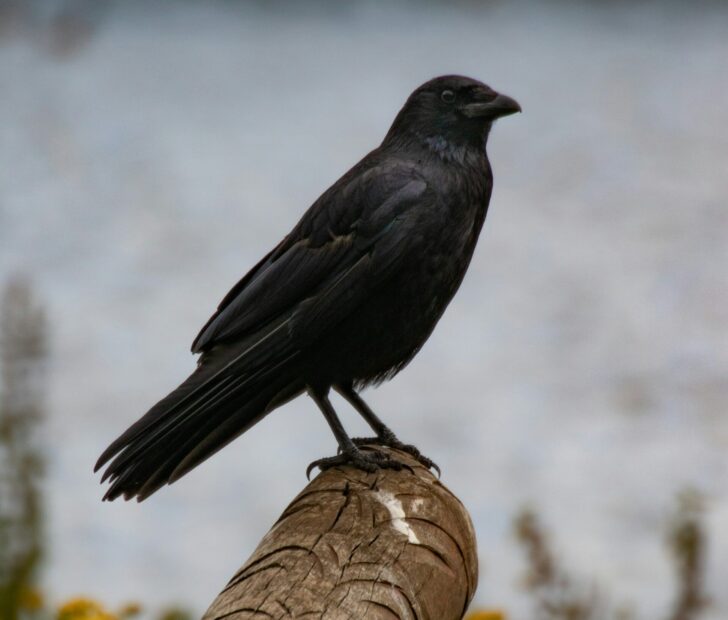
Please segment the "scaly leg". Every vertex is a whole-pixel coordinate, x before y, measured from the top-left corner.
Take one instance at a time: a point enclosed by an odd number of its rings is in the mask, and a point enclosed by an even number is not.
[[[347,434],[328,398],[328,390],[324,391],[317,390],[309,386],[308,392],[323,414],[329,425],[338,443],[340,452],[335,456],[318,459],[310,464],[305,472],[308,478],[312,470],[317,467],[322,471],[340,465],[350,465],[369,472],[382,468],[394,469],[398,470],[402,468],[402,464],[381,452],[362,452]]]
[[[426,467],[435,469],[440,477],[440,468],[432,460],[425,456],[414,445],[402,443],[390,428],[378,417],[353,388],[353,384],[338,384],[333,386],[360,414],[376,434],[375,438],[355,438],[351,440],[354,445],[364,445],[373,443],[382,445],[403,451],[411,455]]]

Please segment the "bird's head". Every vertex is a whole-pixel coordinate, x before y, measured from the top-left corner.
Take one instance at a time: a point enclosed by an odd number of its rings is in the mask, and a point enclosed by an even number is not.
[[[497,92],[482,82],[463,76],[449,75],[435,78],[422,85],[413,92],[395,119],[385,139],[406,139],[410,136],[416,136],[437,147],[438,142],[454,146],[472,145],[481,148],[493,122],[498,118],[522,111],[520,105],[513,99]]]

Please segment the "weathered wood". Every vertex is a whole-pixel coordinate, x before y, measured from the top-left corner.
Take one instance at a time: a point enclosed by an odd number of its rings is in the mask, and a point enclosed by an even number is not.
[[[282,619],[289,618],[400,620],[456,620],[462,617],[474,593],[477,581],[477,560],[474,530],[469,516],[461,502],[428,470],[402,452],[391,451],[395,457],[411,466],[401,471],[383,470],[371,474],[349,467],[331,469],[318,475],[290,504],[243,567],[233,577],[205,614],[204,620]]]

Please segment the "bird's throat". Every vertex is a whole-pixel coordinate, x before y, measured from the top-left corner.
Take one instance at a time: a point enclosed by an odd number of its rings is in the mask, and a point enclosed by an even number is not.
[[[422,145],[432,154],[447,162],[456,163],[463,165],[474,165],[480,162],[485,156],[485,146],[484,142],[479,146],[468,143],[459,143],[450,141],[441,135],[435,135],[433,136],[419,136]]]

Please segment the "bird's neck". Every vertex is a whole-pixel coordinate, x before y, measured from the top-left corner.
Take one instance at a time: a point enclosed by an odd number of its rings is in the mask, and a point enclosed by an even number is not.
[[[468,167],[475,167],[482,166],[487,159],[486,146],[487,134],[483,136],[481,140],[462,141],[449,139],[443,135],[413,130],[387,136],[382,146],[394,146],[399,149],[404,149],[449,163],[457,164]]]
[[[465,166],[476,166],[482,163],[483,158],[486,156],[485,143],[477,144],[453,142],[441,135],[422,135],[418,136],[421,146],[432,156],[440,159],[445,162],[459,164]]]

